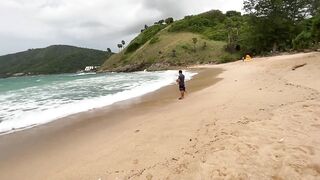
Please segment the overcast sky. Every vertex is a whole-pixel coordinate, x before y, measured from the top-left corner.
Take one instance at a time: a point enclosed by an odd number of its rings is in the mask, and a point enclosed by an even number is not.
[[[64,44],[90,48],[105,50],[109,47],[116,51],[116,45],[123,39],[127,42],[133,39],[145,24],[153,24],[153,22],[169,17],[176,19],[182,18],[186,15],[196,14],[213,9],[218,9],[224,12],[228,10],[234,10],[241,11],[243,0],[0,0],[0,55],[22,51],[32,48],[44,47],[55,44]]]

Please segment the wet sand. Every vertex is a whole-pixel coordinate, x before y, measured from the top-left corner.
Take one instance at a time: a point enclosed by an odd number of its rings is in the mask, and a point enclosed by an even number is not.
[[[319,179],[320,173],[320,53],[307,53],[255,59],[251,62],[239,62],[217,65],[198,66],[193,68],[204,68],[202,73],[189,83],[187,97],[182,101],[177,100],[179,93],[176,86],[170,86],[140,98],[115,104],[114,106],[79,114],[39,127],[5,136],[0,136],[0,179],[143,179],[297,179]]]
[[[90,149],[94,154],[95,145],[90,144],[93,139],[100,138],[99,140],[107,140],[112,141],[115,136],[120,135],[125,130],[143,122],[133,117],[138,117],[148,112],[157,111],[171,103],[178,102],[179,93],[177,85],[171,85],[143,96],[116,103],[110,106],[72,115],[38,127],[0,136],[0,179],[20,179],[24,177],[28,177],[28,179],[41,179],[57,169],[63,169],[66,164],[64,160],[68,159],[73,163],[79,160],[79,156],[86,156],[84,149]],[[216,77],[223,70],[217,68],[213,69],[201,68],[191,70],[198,73],[192,80],[187,82],[187,90],[186,97],[195,92],[205,88],[221,80]],[[94,142],[102,145],[104,142],[96,141]],[[39,163],[34,166],[29,164]],[[51,179],[56,179],[54,174]],[[112,148],[112,145],[104,144]],[[74,155],[76,151],[78,155]],[[39,170],[42,172],[37,174]],[[44,167],[47,170],[43,171]]]

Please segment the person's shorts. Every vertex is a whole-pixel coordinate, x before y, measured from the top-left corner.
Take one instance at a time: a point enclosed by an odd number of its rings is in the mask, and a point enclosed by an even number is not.
[[[181,91],[185,91],[185,86],[183,86],[179,85],[179,90]]]

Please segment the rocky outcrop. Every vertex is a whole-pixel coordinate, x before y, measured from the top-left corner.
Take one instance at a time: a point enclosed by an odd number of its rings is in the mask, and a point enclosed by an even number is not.
[[[116,67],[117,68],[108,69],[100,71],[98,72],[131,72],[147,70],[150,71],[158,71],[172,69],[176,66],[174,66],[168,63],[156,63],[152,64],[141,62],[143,63],[135,64],[130,64],[122,66]]]

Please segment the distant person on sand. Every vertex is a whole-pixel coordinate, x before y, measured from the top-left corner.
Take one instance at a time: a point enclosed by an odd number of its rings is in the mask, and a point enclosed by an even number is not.
[[[179,88],[181,95],[182,96],[178,99],[181,100],[184,98],[185,88],[185,84],[184,80],[185,82],[185,77],[182,72],[182,70],[179,70],[179,75],[177,80],[175,81],[179,84]]]

